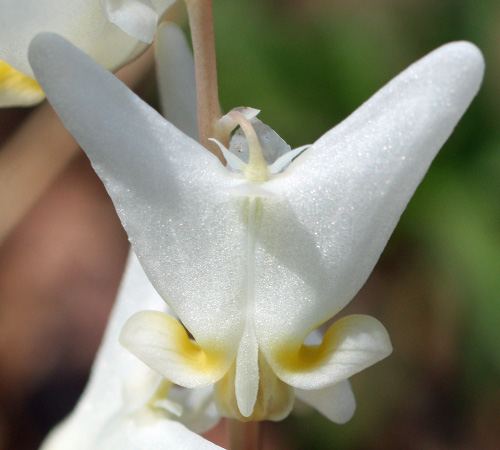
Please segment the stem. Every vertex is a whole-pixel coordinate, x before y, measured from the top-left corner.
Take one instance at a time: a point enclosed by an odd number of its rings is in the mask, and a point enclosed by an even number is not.
[[[260,422],[243,422],[233,419],[229,419],[227,420],[229,436],[229,450],[258,450],[261,448],[260,435]]]
[[[46,102],[33,111],[30,115],[3,147],[0,152],[0,209],[1,213],[0,228],[0,243],[5,238],[52,183],[78,153],[78,145],[62,123],[50,105]],[[153,63],[153,50],[148,50],[141,57],[118,72],[117,76],[130,87],[135,87],[138,83],[150,69]]]
[[[221,114],[218,93],[213,17],[212,0],[186,0],[193,46],[195,66],[196,86],[198,110],[198,122],[200,143],[215,155],[224,163],[224,158],[221,151],[217,145],[207,139],[212,138],[218,138],[216,127],[217,121],[221,118]]]

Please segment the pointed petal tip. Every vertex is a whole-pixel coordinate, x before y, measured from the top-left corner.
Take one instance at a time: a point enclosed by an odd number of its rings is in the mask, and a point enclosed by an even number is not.
[[[66,44],[70,45],[68,41],[58,34],[50,32],[40,32],[32,39],[28,48],[28,59],[36,76],[36,68],[39,64],[39,62],[44,60],[55,52],[55,53],[59,53],[58,49],[62,48]]]
[[[476,93],[480,85],[484,74],[485,66],[485,61],[481,50],[474,44],[468,41],[455,41],[441,46],[432,53],[442,61],[446,66],[454,63],[460,65],[461,70],[468,73],[467,80],[471,87],[475,88],[474,93]]]

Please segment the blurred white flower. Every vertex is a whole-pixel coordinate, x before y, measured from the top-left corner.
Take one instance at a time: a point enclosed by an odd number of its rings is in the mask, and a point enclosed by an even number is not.
[[[131,253],[117,300],[110,317],[103,341],[92,370],[90,381],[76,408],[66,420],[53,430],[42,446],[42,450],[136,449],[155,448],[164,450],[193,449],[221,449],[191,431],[202,432],[216,424],[219,418],[213,402],[211,389],[187,390],[175,387],[145,365],[119,344],[118,339],[121,328],[130,316],[141,309],[146,308],[167,313],[168,309],[145,275],[135,255]]]
[[[28,106],[40,102],[44,97],[43,91],[33,78],[33,74],[27,58],[28,45],[33,37],[40,32],[45,31],[55,32],[65,37],[92,57],[99,63],[108,69],[114,71],[138,55],[153,41],[158,21],[174,0],[2,0],[0,7],[0,107],[15,106]]]
[[[274,168],[263,154],[265,127],[259,131],[257,122],[234,110],[223,121],[241,125],[249,152],[249,163],[232,158],[231,171],[203,147],[173,126],[102,68],[57,35],[42,34],[32,41],[29,60],[52,105],[85,151],[108,189],[134,248],[151,282],[182,322],[165,313],[147,310],[133,315],[122,331],[121,342],[155,371],[175,383],[192,389],[215,385],[215,399],[221,414],[243,420],[281,419],[289,413],[296,393],[336,422],[346,422],[354,412],[354,400],[347,379],[391,353],[391,345],[385,328],[374,318],[358,315],[343,317],[332,324],[319,346],[304,343],[311,332],[338,313],[365,283],[405,207],[432,160],[479,89],[484,66],[481,54],[471,43],[459,42],[441,47],[404,71],[337,127],[326,133],[286,167]],[[233,153],[238,153],[233,139]]]

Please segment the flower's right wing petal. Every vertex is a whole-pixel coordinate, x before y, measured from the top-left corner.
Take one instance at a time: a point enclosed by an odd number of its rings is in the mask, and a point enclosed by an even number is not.
[[[232,199],[228,191],[239,181],[233,178],[216,157],[165,120],[112,75],[61,37],[50,34],[41,34],[34,39],[30,48],[30,59],[40,83],[63,122],[89,156],[96,171],[103,180],[138,256],[152,283],[201,345],[218,352],[235,353],[242,330],[245,299],[243,295],[245,227],[242,217],[244,200]]]
[[[258,270],[261,281],[256,287],[257,332],[261,346],[266,349],[285,341],[293,342],[298,349],[306,336],[315,328],[338,312],[350,301],[367,279],[389,238],[402,212],[437,152],[447,138],[477,92],[483,76],[484,62],[480,51],[471,43],[457,42],[442,47],[411,66],[383,88],[342,123],[328,132],[294,161],[286,170],[269,181],[267,186],[287,201],[274,202],[268,199],[263,204]],[[268,350],[265,356],[272,358]]]
[[[295,388],[295,393],[296,397],[314,408],[330,420],[336,423],[343,424],[349,421],[352,417],[356,408],[356,401],[349,382],[350,381],[346,380],[336,384],[322,389],[314,390],[306,390]]]
[[[364,315],[349,315],[338,320],[331,325],[325,335],[320,345],[302,345],[297,351],[292,343],[288,348],[285,343],[272,349],[270,363],[277,376],[286,383],[297,388],[312,390],[322,389],[341,382],[388,356],[392,351],[392,346],[387,332],[383,325],[373,317]]]
[[[0,60],[4,61],[17,70],[32,78],[33,74],[27,58],[27,52],[30,41],[36,34],[46,31],[54,32],[64,36],[80,48],[87,50],[93,45],[106,21],[102,11],[100,0],[71,1],[62,0],[2,0],[0,8],[0,54]]]
[[[181,29],[172,23],[164,23],[158,28],[155,44],[155,54],[158,84],[163,115],[170,122],[194,140],[198,140],[198,129],[197,106],[194,63],[193,56]]]

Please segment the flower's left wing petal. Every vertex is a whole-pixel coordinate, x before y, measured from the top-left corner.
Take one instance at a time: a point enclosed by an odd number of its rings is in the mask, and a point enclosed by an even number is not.
[[[295,393],[296,397],[314,408],[330,420],[336,423],[343,424],[349,421],[352,417],[356,408],[356,401],[349,382],[350,381],[346,380],[336,384],[322,389],[314,390],[306,390],[295,388]]]
[[[49,34],[41,34],[34,39],[30,48],[30,61],[47,96],[67,127],[88,155],[111,196],[136,253],[151,281],[162,297],[172,308],[200,345],[208,350],[235,354],[242,331],[245,298],[243,294],[245,274],[245,223],[242,219],[244,199],[233,199],[230,194],[231,188],[240,181],[232,177],[216,157],[165,120],[108,72],[62,38]]]
[[[353,297],[367,279],[406,205],[435,155],[447,138],[477,92],[483,76],[484,62],[480,51],[471,43],[459,42],[443,46],[411,66],[388,84],[342,123],[327,133],[294,161],[282,174],[278,174],[267,183],[267,188],[276,192],[279,202],[268,199],[262,202],[262,220],[256,274],[262,281],[256,285],[256,319],[259,342],[270,359],[269,349],[280,342],[292,342],[298,349],[306,336],[315,328],[342,309]]]

